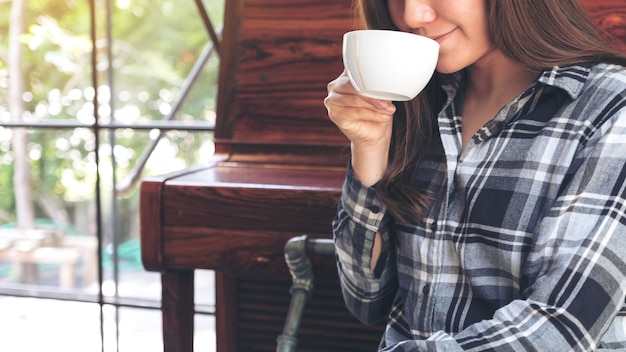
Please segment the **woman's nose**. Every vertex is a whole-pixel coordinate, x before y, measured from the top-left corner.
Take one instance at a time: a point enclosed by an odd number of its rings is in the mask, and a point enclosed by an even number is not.
[[[404,11],[403,18],[406,25],[412,28],[419,28],[426,24],[434,21],[436,17],[436,13],[431,4],[431,0],[404,0]]]

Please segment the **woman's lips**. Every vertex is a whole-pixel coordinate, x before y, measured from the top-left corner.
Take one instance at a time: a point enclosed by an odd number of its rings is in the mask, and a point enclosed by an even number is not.
[[[453,30],[448,32],[444,34],[436,36],[432,36],[434,37],[430,38],[436,41],[440,44],[452,34],[456,29]]]

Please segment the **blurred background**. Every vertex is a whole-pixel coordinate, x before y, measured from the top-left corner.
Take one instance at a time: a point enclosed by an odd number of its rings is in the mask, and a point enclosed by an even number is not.
[[[160,275],[144,271],[141,262],[139,236],[139,188],[142,178],[171,172],[208,161],[213,155],[213,133],[219,59],[210,35],[212,29],[219,35],[223,14],[223,0],[0,0],[0,313],[0,351],[162,351],[160,303]],[[215,351],[213,272],[204,270],[196,272],[196,349],[204,351]]]

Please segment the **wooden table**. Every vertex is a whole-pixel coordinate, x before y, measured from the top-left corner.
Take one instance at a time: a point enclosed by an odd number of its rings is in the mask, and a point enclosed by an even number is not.
[[[331,222],[344,178],[345,169],[337,167],[287,167],[279,165],[248,164],[217,161],[211,165],[197,167],[161,177],[145,179],[141,192],[141,232],[143,261],[147,270],[162,272],[164,351],[192,351],[194,305],[194,269],[216,269],[216,311],[218,351],[275,351],[275,338],[281,333],[290,299],[289,288],[291,281],[284,259],[283,247],[289,238],[303,234],[318,238],[331,238]],[[367,327],[356,321],[345,309],[339,290],[334,257],[313,258],[316,286],[313,297],[307,305],[299,334],[300,345],[303,351],[341,350],[350,346],[353,351],[372,351],[382,334],[382,326]]]

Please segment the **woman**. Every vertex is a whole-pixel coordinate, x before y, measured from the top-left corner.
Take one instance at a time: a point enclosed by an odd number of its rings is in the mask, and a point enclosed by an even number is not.
[[[359,0],[360,15],[367,28],[400,30],[430,37],[440,42],[438,70],[426,90],[410,103],[397,103],[361,97],[355,91],[344,73],[329,84],[325,103],[331,119],[351,141],[351,159],[338,212],[333,224],[340,277],[346,305],[363,323],[388,322],[380,347],[381,351],[589,351],[626,349],[626,76],[624,55],[612,49],[575,0]]]

